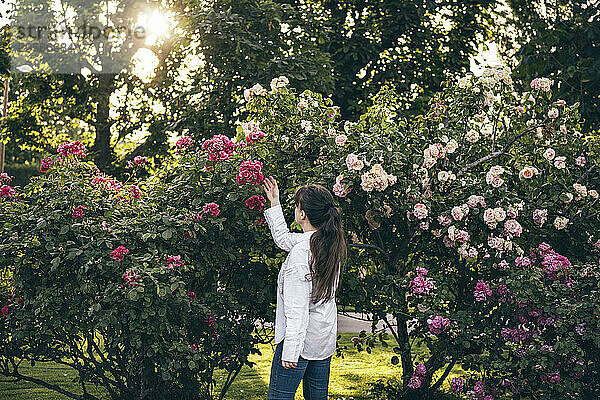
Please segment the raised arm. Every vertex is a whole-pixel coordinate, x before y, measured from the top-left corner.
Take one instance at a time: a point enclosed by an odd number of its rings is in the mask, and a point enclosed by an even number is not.
[[[279,199],[279,191],[277,183],[273,177],[270,176],[264,180],[263,185],[266,194],[271,203],[271,207],[263,212],[272,234],[275,244],[283,250],[289,252],[294,245],[300,241],[302,237],[302,233],[291,233],[289,230],[285,220]]]
[[[264,211],[265,220],[267,221],[274,241],[277,246],[283,250],[289,252],[295,244],[299,242],[303,237],[302,233],[294,233],[290,232],[284,217],[280,203]]]

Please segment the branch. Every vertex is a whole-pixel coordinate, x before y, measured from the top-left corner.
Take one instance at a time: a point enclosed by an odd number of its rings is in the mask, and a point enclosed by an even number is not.
[[[233,371],[230,371],[228,378],[227,378],[225,386],[222,389],[221,394],[219,398],[221,400],[224,398],[225,394],[229,388],[230,386],[234,381],[236,377],[241,370],[244,364],[240,363],[240,367],[235,370],[235,373],[231,379],[229,381],[229,377]]]
[[[356,244],[352,243],[354,244],[348,244],[348,247],[365,248],[372,248],[377,250],[384,255],[389,258],[390,255],[384,250],[378,246],[370,244]]]
[[[13,372],[8,375],[15,377],[17,381],[22,380],[34,383],[44,387],[62,394],[70,398],[77,400],[101,400],[94,396],[87,393],[83,395],[78,395],[67,391],[61,388],[60,386],[51,384],[42,380],[32,377],[21,375],[15,368]],[[16,367],[13,361],[13,367]]]
[[[439,388],[452,369],[456,363],[456,359],[454,359],[446,368],[444,372],[440,378],[438,380],[430,389],[435,390]]]
[[[588,174],[594,170],[595,166],[595,164],[592,164],[579,178],[576,183],[580,183],[584,178],[585,176],[586,178]]]
[[[502,150],[494,152],[483,157],[478,160],[471,163],[462,168],[457,174],[458,177],[468,170],[487,161],[495,158],[506,153],[515,142],[526,134],[544,125],[544,123],[531,127],[527,129],[520,134],[516,136],[509,142],[506,145]],[[546,120],[542,121],[546,123]]]
[[[389,328],[396,341],[397,345],[401,345],[397,332],[393,329],[391,324],[388,321],[385,315],[382,320],[384,321]]]
[[[499,118],[500,115],[503,110],[503,107],[499,107],[501,108],[499,109],[494,122],[494,125],[492,137],[492,151],[495,147],[496,140],[497,126]]]

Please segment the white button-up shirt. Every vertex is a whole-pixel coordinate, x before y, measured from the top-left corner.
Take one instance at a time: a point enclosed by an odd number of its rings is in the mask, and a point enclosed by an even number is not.
[[[331,300],[324,302],[325,298],[315,304],[310,298],[312,291],[312,283],[310,274],[309,263],[311,258],[310,243],[310,237],[316,231],[309,231],[301,233],[291,233],[288,229],[280,204],[264,210],[264,215],[272,234],[275,244],[283,250],[289,252],[279,272],[277,284],[277,299],[274,343],[277,344],[284,340],[281,359],[290,362],[297,362],[300,354],[304,359],[313,360],[320,360],[325,359],[334,354],[336,349],[337,325],[337,308],[334,296]],[[336,292],[339,279],[339,272],[335,286]]]

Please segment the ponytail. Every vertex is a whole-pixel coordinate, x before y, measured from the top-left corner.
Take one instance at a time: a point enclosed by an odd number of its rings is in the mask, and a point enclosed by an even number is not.
[[[312,255],[310,268],[313,281],[313,289],[312,299],[315,304],[321,300],[329,301],[333,298],[339,285],[342,266],[346,263],[347,253],[347,248],[342,221],[342,214],[340,209],[333,204],[334,199],[330,191],[321,185],[306,185],[299,188],[295,194],[295,201],[306,214],[308,219],[317,230],[310,238],[310,247]]]

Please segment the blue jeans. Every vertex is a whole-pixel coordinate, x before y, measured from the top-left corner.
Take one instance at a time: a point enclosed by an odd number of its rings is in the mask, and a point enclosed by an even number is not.
[[[297,389],[302,379],[303,383],[303,394],[305,400],[328,400],[328,390],[331,356],[323,360],[307,360],[300,355],[296,367],[287,369],[283,367],[281,357],[283,346],[283,341],[276,346],[271,369],[267,400],[293,400]]]

